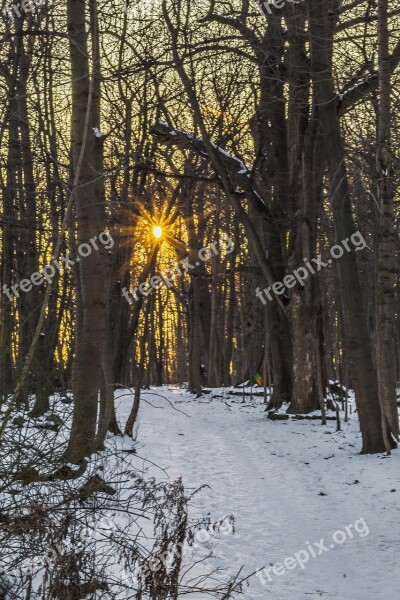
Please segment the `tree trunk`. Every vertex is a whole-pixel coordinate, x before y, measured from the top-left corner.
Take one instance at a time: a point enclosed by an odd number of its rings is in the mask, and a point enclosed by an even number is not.
[[[93,56],[93,78],[91,84],[89,73],[89,56],[85,21],[86,11],[85,0],[68,0],[67,5],[68,30],[72,72],[72,150],[74,173],[80,168],[78,187],[75,193],[76,209],[77,242],[79,246],[98,236],[106,227],[104,211],[104,182],[95,167],[99,160],[97,155],[102,153],[102,140],[93,135],[93,127],[100,127],[99,116],[99,92],[96,80],[99,76],[99,56]],[[74,415],[66,459],[77,464],[95,449],[99,387],[101,371],[101,363],[105,338],[106,300],[107,296],[106,289],[104,257],[105,252],[100,249],[93,251],[79,262],[78,269],[81,293],[76,298],[77,306],[83,318],[76,320],[75,343],[75,357],[73,371]],[[94,28],[97,35],[97,23]]]
[[[379,396],[382,412],[382,428],[387,452],[390,453],[393,442],[393,436],[398,441],[399,435],[399,424],[396,397],[395,322],[395,316],[397,308],[395,294],[396,266],[396,242],[397,236],[395,227],[394,206],[395,189],[392,168],[390,141],[391,107],[391,73],[389,59],[388,0],[379,0],[378,9],[379,95],[378,141],[377,164],[378,170],[378,194],[380,210],[378,245],[378,274],[377,301],[378,313],[377,318],[378,344],[377,361]]]
[[[351,194],[347,175],[343,142],[341,134],[332,74],[332,28],[328,27],[328,13],[323,2],[319,0],[308,0],[311,47],[311,66],[316,105],[324,136],[325,147],[327,154],[330,179],[331,202],[335,225],[336,242],[350,238],[356,231],[352,211]],[[354,379],[354,385],[363,443],[362,454],[386,451],[381,426],[381,412],[378,395],[377,376],[372,357],[372,346],[366,322],[363,300],[363,291],[361,287],[355,251],[344,252],[342,259],[336,262],[343,304],[344,322],[347,338],[347,347]]]

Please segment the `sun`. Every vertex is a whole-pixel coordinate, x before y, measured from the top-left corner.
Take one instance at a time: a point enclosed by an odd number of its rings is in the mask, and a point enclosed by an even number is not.
[[[161,238],[163,234],[163,230],[161,226],[156,225],[154,226],[153,227],[152,232],[155,238],[159,239]]]

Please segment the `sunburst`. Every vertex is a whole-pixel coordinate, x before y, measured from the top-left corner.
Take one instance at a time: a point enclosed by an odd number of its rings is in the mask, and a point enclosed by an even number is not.
[[[152,229],[153,236],[157,239],[161,239],[163,235],[163,228],[159,225],[154,225]]]

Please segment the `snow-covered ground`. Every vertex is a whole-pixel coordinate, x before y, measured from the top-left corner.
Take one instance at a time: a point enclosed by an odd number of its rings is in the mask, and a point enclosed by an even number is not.
[[[243,591],[244,599],[305,600],[315,597],[338,600],[371,600],[397,597],[399,587],[397,577],[400,565],[399,543],[400,531],[400,451],[395,451],[391,457],[359,455],[361,443],[356,414],[337,433],[335,420],[322,427],[319,421],[268,421],[261,398],[223,397],[221,389],[199,399],[178,387],[165,386],[143,393],[137,433],[137,462],[158,479],[173,480],[181,476],[189,492],[207,484],[192,500],[193,517],[209,516],[214,522],[233,514],[235,519],[234,535],[228,527],[196,544],[199,559],[205,556],[205,550],[213,549],[213,555],[202,565],[210,571],[218,567],[233,575],[243,566],[241,576],[246,576],[263,567],[275,566],[268,571],[250,578]],[[119,418],[125,423],[133,400],[124,391],[117,401]],[[122,443],[132,444],[126,438]]]

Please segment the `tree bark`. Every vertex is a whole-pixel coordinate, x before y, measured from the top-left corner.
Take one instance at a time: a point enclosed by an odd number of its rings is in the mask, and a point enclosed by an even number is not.
[[[68,0],[67,5],[68,33],[72,72],[72,156],[74,171],[78,170],[80,157],[82,160],[78,184],[75,194],[76,208],[77,242],[79,246],[98,236],[106,227],[104,207],[104,180],[95,167],[99,159],[97,154],[102,153],[102,140],[93,135],[93,127],[100,127],[99,116],[99,88],[95,81],[99,76],[99,56],[93,56],[93,71],[91,84],[89,73],[89,55],[85,20],[86,14],[86,0]],[[104,347],[107,292],[105,277],[104,252],[95,249],[87,256],[80,260],[78,270],[81,293],[76,298],[77,306],[83,318],[76,320],[75,343],[75,358],[73,368],[74,413],[72,427],[66,457],[70,462],[77,463],[95,450],[97,422],[98,399],[103,351]],[[81,156],[82,132],[87,135],[86,145]]]
[[[330,177],[330,194],[337,242],[351,237],[356,231],[352,210],[351,195],[347,174],[343,141],[341,134],[332,74],[332,36],[333,28],[329,27],[327,10],[322,0],[308,0],[309,12],[311,55],[311,67],[316,107],[322,127]],[[344,322],[347,338],[347,348],[354,379],[355,394],[363,442],[362,453],[378,453],[386,450],[381,427],[381,410],[379,402],[377,376],[372,355],[372,345],[366,321],[363,296],[355,251],[345,252],[341,260],[336,262],[343,304]]]
[[[395,227],[394,198],[395,192],[390,143],[391,105],[391,77],[389,57],[388,0],[378,0],[378,50],[379,72],[379,107],[377,144],[378,194],[380,213],[378,244],[378,272],[377,301],[378,313],[377,317],[378,343],[377,361],[379,396],[382,412],[382,428],[387,452],[390,454],[394,436],[397,441],[399,437],[399,424],[396,397],[395,316],[397,308],[395,295],[397,236]]]

